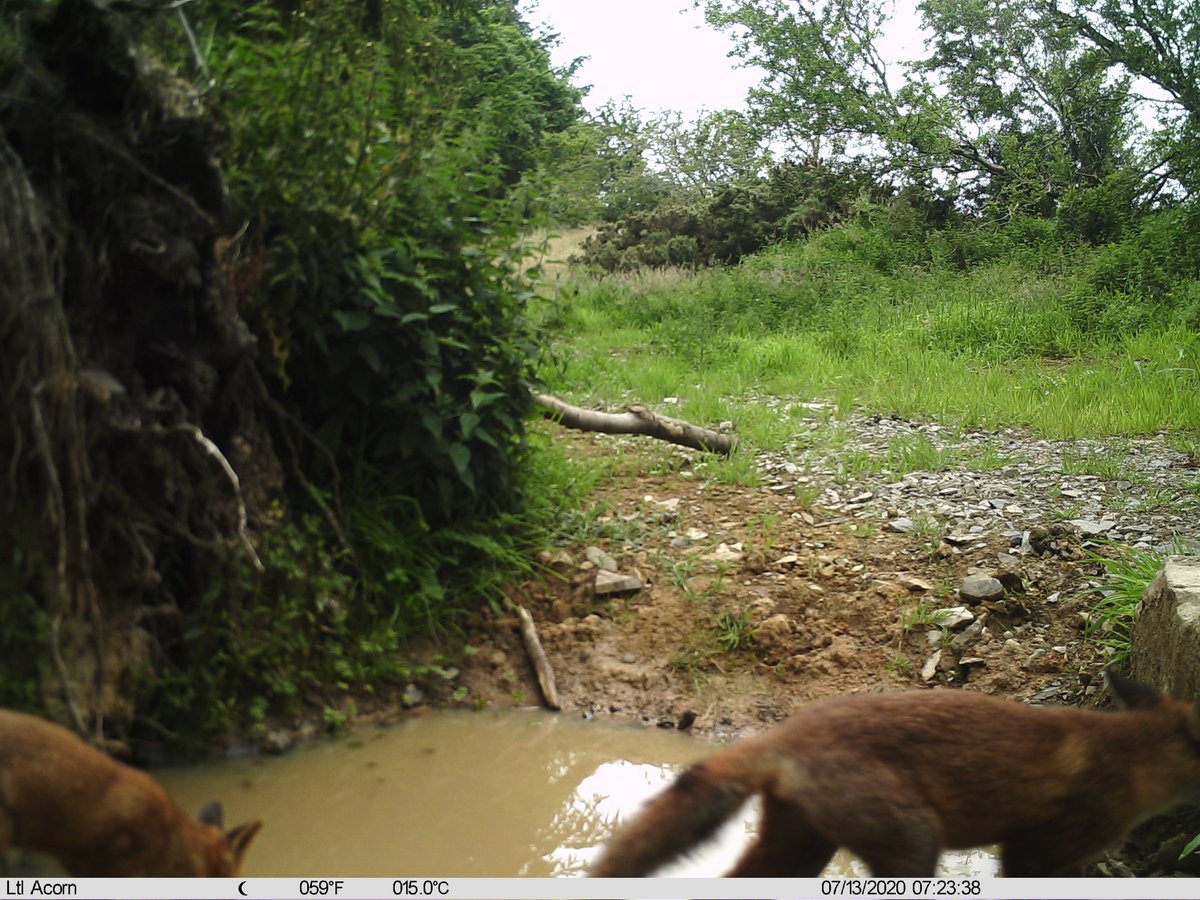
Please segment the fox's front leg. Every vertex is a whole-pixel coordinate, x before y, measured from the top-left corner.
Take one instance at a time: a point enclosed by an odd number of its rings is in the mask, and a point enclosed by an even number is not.
[[[1122,835],[1123,830],[1114,831],[1096,827],[1097,817],[1089,827],[1081,826],[1066,828],[1057,825],[1036,830],[1006,841],[1001,848],[1002,873],[1006,877],[1064,877],[1081,875],[1084,864],[1095,858]]]

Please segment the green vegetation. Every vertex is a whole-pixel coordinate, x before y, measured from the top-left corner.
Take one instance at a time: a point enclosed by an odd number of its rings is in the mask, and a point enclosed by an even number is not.
[[[953,240],[977,248],[976,261],[964,269],[944,264],[935,248],[919,234],[896,233],[889,227],[891,207],[867,205],[856,219],[805,241],[776,246],[733,267],[667,277],[623,276],[578,284],[572,304],[561,309],[573,351],[555,385],[590,400],[631,395],[648,404],[678,396],[682,416],[702,423],[733,418],[750,446],[778,446],[787,429],[771,430],[754,410],[759,396],[828,398],[844,409],[859,406],[880,412],[956,423],[965,428],[1019,425],[1052,438],[1145,433],[1200,427],[1200,342],[1191,321],[1196,280],[1165,261],[1152,280],[1162,288],[1157,298],[1141,294],[1142,280],[1115,284],[1097,273],[1113,258],[1133,257],[1147,233],[1184,225],[1175,211],[1151,219],[1126,243],[1097,247],[1055,242],[1028,222],[1001,228],[980,225],[958,229]],[[931,447],[896,445],[892,462],[903,468],[941,468],[950,461],[929,458]]]
[[[1127,657],[1130,647],[1130,630],[1136,609],[1148,587],[1160,570],[1167,556],[1191,553],[1185,541],[1176,537],[1170,546],[1161,552],[1143,551],[1115,544],[1108,544],[1105,553],[1089,552],[1089,559],[1103,568],[1105,596],[1094,607],[1086,632],[1087,636],[1108,649],[1111,663],[1119,663]]]
[[[10,256],[40,264],[46,289],[1,286],[0,363],[0,452],[9,462],[2,518],[0,704],[69,706],[78,726],[115,719],[97,705],[118,686],[131,694],[115,727],[180,744],[318,705],[333,729],[347,721],[337,695],[441,678],[449,658],[416,665],[404,648],[416,635],[447,635],[529,571],[532,547],[601,537],[637,546],[646,528],[586,506],[590,490],[611,464],[568,460],[546,427],[528,425],[538,381],[582,401],[663,403],[695,423],[736,422],[739,450],[693,467],[717,484],[757,485],[756,451],[798,441],[829,450],[843,484],[863,474],[1010,464],[992,448],[966,454],[909,437],[874,455],[848,448],[839,421],[856,409],[936,420],[961,429],[1018,426],[1054,439],[1166,433],[1190,453],[1200,447],[1200,100],[1194,83],[1196,0],[1132,17],[1110,0],[991,7],[928,0],[919,9],[931,36],[924,59],[888,68],[878,50],[888,8],[878,0],[704,0],[709,23],[736,35],[736,53],[765,73],[744,111],[648,116],[625,102],[585,113],[571,67],[550,64],[554,36],[534,31],[514,0],[208,3],[155,12],[22,0],[0,12],[0,138],[6,168],[42,206],[9,203],[0,216],[26,216],[5,233],[32,235],[31,222],[63,222],[62,233]],[[753,632],[746,616],[716,611],[686,662],[744,647]],[[593,226],[576,271],[538,259],[555,227]],[[85,698],[45,661],[61,653],[60,638],[94,661],[96,696]],[[1120,454],[1067,456],[1065,471],[1121,477]],[[721,589],[720,572],[706,590],[683,563],[671,572],[677,587],[705,602]],[[1143,124],[1135,76],[1164,92],[1153,125]],[[944,526],[920,519],[915,534],[933,552]],[[775,524],[764,517],[754,546],[770,549]],[[54,294],[52,322],[28,300]],[[1145,509],[1173,501],[1159,492],[1144,495]],[[799,484],[797,500],[814,504],[817,490]],[[179,243],[183,266],[165,265]]]

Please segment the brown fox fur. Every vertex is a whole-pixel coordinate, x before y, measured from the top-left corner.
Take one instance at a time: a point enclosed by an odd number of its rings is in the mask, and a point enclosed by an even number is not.
[[[220,804],[208,804],[198,821],[189,818],[151,775],[115,761],[66,729],[36,717],[0,709],[0,854],[10,846],[53,855],[71,875],[87,877],[150,876],[228,877],[238,872],[244,853],[262,824],[256,820],[227,832],[222,829]]]
[[[707,838],[752,795],[762,794],[762,819],[758,837],[728,874],[732,876],[816,877],[840,846],[859,856],[876,876],[932,876],[941,851],[1000,843],[1003,873],[1010,876],[1077,875],[1082,865],[1125,834],[1135,823],[1200,791],[1200,717],[1195,706],[1111,673],[1108,681],[1127,711],[1102,712],[1065,708],[1037,708],[968,691],[940,690],[835,697],[812,703],[775,728],[721,750],[687,770],[632,821],[619,828],[592,869],[593,877],[644,877]]]

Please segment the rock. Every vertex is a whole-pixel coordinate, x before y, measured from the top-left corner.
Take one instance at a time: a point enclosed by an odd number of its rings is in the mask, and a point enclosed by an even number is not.
[[[1130,653],[1134,677],[1178,697],[1192,698],[1200,694],[1200,557],[1167,557],[1163,567],[1144,593],[1133,622]]]
[[[890,520],[887,525],[888,529],[894,532],[901,533],[908,533],[912,531],[914,527],[914,522],[911,518],[903,517]]]
[[[964,606],[957,606],[934,610],[932,614],[937,625],[952,630],[964,627],[975,620],[975,615]]]
[[[538,563],[546,567],[562,573],[575,568],[574,560],[565,549],[557,549],[552,551],[544,550],[538,552],[535,557]]]
[[[927,682],[931,680],[936,675],[943,651],[939,649],[932,654],[926,661],[922,668],[920,675],[922,681]]]
[[[404,689],[401,698],[401,704],[406,708],[411,708],[421,704],[425,698],[422,690],[414,684],[408,683]]]
[[[799,556],[793,553],[784,555],[773,562],[772,565],[776,567],[792,567],[799,563]]]
[[[622,655],[622,662],[631,665],[636,663],[637,659],[636,655],[630,652],[628,652]]]
[[[896,580],[900,585],[914,592],[925,592],[932,591],[935,587],[933,583],[925,579],[910,575],[902,575]]]
[[[601,569],[596,572],[595,595],[604,595],[640,591],[643,585],[642,579],[637,575],[623,575],[619,573]]]
[[[753,632],[753,642],[762,652],[767,661],[784,659],[794,652],[793,626],[789,617],[781,613],[771,616],[763,621]]]
[[[957,648],[962,647],[978,638],[983,632],[985,626],[983,619],[976,619],[969,624],[958,634],[953,637],[950,642],[952,647]]]
[[[1097,537],[1112,529],[1117,523],[1110,520],[1101,520],[1097,521],[1082,519],[1073,519],[1068,522],[1078,529],[1081,535],[1085,538],[1090,538]]]
[[[259,741],[259,747],[263,752],[274,755],[280,755],[291,749],[295,743],[295,739],[287,732],[280,729],[272,729]]]
[[[1008,553],[999,553],[997,556],[998,564],[1006,569],[1013,570],[1017,569],[1020,565],[1020,558]]]
[[[729,545],[722,542],[711,552],[702,556],[701,559],[706,562],[723,563],[730,563],[742,561],[744,555],[741,551],[741,544]]]
[[[693,527],[688,529],[685,533],[685,536],[691,541],[696,542],[704,540],[709,536],[708,532],[698,528]]]
[[[618,564],[616,560],[608,554],[599,548],[594,546],[588,546],[585,551],[585,558],[599,569],[607,572],[614,573],[618,571]]]
[[[967,576],[960,586],[959,593],[963,600],[971,604],[1002,599],[1005,595],[1005,588],[1000,581],[989,575],[978,573]]]
[[[1030,699],[1030,703],[1042,703],[1058,696],[1062,690],[1061,685],[1056,685],[1035,693]]]
[[[953,532],[948,534],[944,537],[944,541],[953,546],[965,546],[973,543],[980,538],[981,534],[973,533]]]

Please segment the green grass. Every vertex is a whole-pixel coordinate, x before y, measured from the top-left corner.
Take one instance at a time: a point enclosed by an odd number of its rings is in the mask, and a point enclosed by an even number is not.
[[[741,438],[755,447],[778,449],[808,412],[789,413],[764,406],[763,395],[829,400],[836,419],[857,408],[952,423],[966,429],[1020,426],[1047,438],[1067,439],[1171,432],[1191,448],[1200,425],[1200,336],[1162,316],[1118,314],[1133,299],[1099,297],[1069,270],[1048,275],[1008,260],[964,271],[904,270],[885,275],[844,250],[846,238],[833,231],[809,242],[772,248],[734,268],[660,278],[609,277],[600,282],[581,281],[563,316],[570,349],[562,371],[548,376],[554,388],[578,399],[657,404],[670,395],[681,400],[669,412],[703,425],[735,420]],[[931,445],[897,446],[900,468],[939,468],[956,461],[938,458]],[[1120,474],[1119,458],[1070,463],[1108,477]],[[1076,250],[1080,273],[1087,263],[1086,251]],[[983,461],[994,468],[1006,462],[994,457]]]
[[[1190,553],[1187,543],[1177,535],[1163,553],[1135,549],[1114,543],[1106,543],[1107,555],[1089,551],[1088,557],[1091,561],[1100,564],[1104,570],[1103,588],[1111,593],[1096,604],[1092,611],[1092,618],[1086,632],[1087,636],[1108,649],[1111,662],[1120,662],[1128,655],[1130,643],[1130,629],[1136,609],[1145,591],[1161,568],[1166,557]]]

